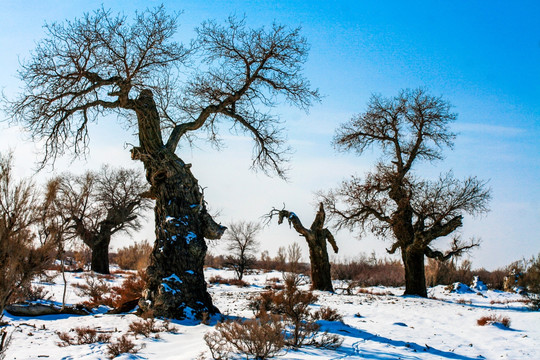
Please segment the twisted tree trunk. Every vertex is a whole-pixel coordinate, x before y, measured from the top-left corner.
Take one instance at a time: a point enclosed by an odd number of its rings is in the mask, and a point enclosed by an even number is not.
[[[154,315],[180,319],[187,317],[201,317],[203,313],[213,314],[220,311],[213,305],[204,279],[203,268],[207,246],[204,238],[215,239],[220,238],[226,228],[215,223],[206,210],[203,195],[196,179],[190,171],[191,164],[186,164],[170,149],[163,144],[159,127],[159,118],[151,93],[144,90],[137,100],[136,112],[138,117],[140,146],[132,150],[132,159],[143,161],[147,179],[151,186],[148,196],[155,199],[155,230],[156,238],[149,265],[147,269],[148,281],[147,286],[139,303],[141,309]]]
[[[298,217],[295,213],[284,210],[279,211],[279,216],[278,223],[281,224],[286,217],[290,225],[291,223],[296,231],[305,238],[308,244],[310,257],[311,271],[312,289],[316,290],[329,291],[334,292],[331,277],[331,272],[326,241],[330,243],[335,253],[339,251],[333,236],[327,228],[324,228],[325,216],[324,206],[320,202],[320,206],[313,223],[309,229],[305,228]]]

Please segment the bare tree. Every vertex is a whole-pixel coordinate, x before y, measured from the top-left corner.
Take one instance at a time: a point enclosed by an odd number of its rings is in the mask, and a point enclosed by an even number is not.
[[[256,259],[255,257],[255,253],[258,249],[259,243],[256,239],[257,234],[260,230],[260,225],[255,222],[238,221],[240,222],[231,223],[225,238],[228,242],[228,251],[232,253],[227,258],[227,263],[232,266],[239,280],[242,280],[245,271],[251,268]]]
[[[285,177],[283,166],[287,152],[279,119],[264,109],[276,105],[281,95],[289,103],[306,109],[319,95],[302,75],[302,66],[306,59],[309,46],[298,30],[275,24],[267,28],[247,29],[243,20],[231,18],[223,26],[211,21],[201,24],[193,49],[188,49],[171,40],[177,29],[177,15],[170,16],[160,7],[137,13],[131,24],[124,15],[115,16],[103,8],[73,21],[46,25],[47,37],[38,44],[30,60],[23,65],[19,74],[25,86],[19,98],[7,105],[11,116],[30,130],[36,139],[45,140],[45,160],[54,160],[57,155],[70,151],[76,156],[84,154],[88,144],[88,124],[110,113],[122,115],[138,134],[139,144],[131,149],[132,159],[142,161],[150,187],[147,195],[155,200],[156,240],[148,272],[148,287],[140,304],[143,311],[150,310],[156,315],[176,318],[217,312],[206,289],[203,267],[207,247],[205,239],[219,239],[227,228],[216,223],[208,213],[201,188],[191,171],[191,164],[186,164],[175,153],[181,140],[189,140],[194,132],[206,131],[209,140],[219,145],[219,122],[228,121],[233,132],[249,134],[255,141],[253,166]],[[200,65],[195,69],[181,66],[189,60]]]
[[[289,222],[300,235],[306,239],[309,248],[311,268],[312,289],[327,291],[333,291],[331,276],[330,267],[326,242],[330,243],[335,253],[339,252],[334,238],[330,231],[324,227],[326,216],[323,203],[319,203],[319,208],[314,221],[309,229],[304,227],[296,214],[284,209],[280,210],[274,209],[267,216],[270,221],[273,216],[278,216],[278,224],[282,224],[285,218]]]
[[[58,182],[55,200],[57,211],[68,224],[73,233],[85,243],[92,250],[91,263],[91,269],[97,273],[109,274],[109,246],[112,238],[115,234],[140,229],[141,225],[140,220],[144,212],[150,208],[151,202],[142,196],[147,187],[140,173],[131,169],[120,168],[116,169],[105,166],[98,172],[88,172],[79,176],[64,174],[50,183]]]
[[[454,178],[451,172],[442,175],[436,180],[422,180],[414,174],[413,166],[422,161],[431,162],[442,159],[442,148],[452,147],[455,136],[449,129],[449,124],[456,119],[456,115],[450,112],[450,105],[441,98],[430,96],[422,89],[402,91],[396,98],[372,97],[365,113],[356,116],[338,128],[335,143],[339,149],[355,151],[360,155],[373,146],[380,147],[383,156],[376,166],[374,171],[366,174],[363,179],[355,176],[343,182],[340,187],[325,194],[321,194],[327,207],[337,222],[337,226],[360,230],[361,234],[371,232],[380,237],[394,239],[388,253],[400,250],[405,269],[406,294],[427,296],[424,266],[424,257],[446,260],[478,245],[474,240],[465,244],[455,237],[451,250],[445,253],[432,248],[432,242],[438,238],[448,236],[461,227],[464,213],[474,215],[486,213],[491,191],[484,182],[472,176],[462,181]]]
[[[3,315],[4,307],[8,305],[14,293],[24,287],[29,286],[30,282],[35,275],[41,273],[51,261],[54,253],[54,247],[52,242],[48,241],[37,247],[33,242],[36,236],[35,227],[37,222],[40,203],[39,195],[35,190],[34,184],[26,180],[15,180],[13,176],[11,154],[4,156],[0,153],[0,320]]]

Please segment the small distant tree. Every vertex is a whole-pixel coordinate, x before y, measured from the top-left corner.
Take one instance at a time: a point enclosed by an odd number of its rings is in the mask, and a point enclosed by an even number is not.
[[[400,250],[405,270],[406,294],[427,297],[424,263],[425,257],[446,260],[478,245],[477,241],[463,242],[455,236],[450,251],[444,253],[433,248],[432,244],[435,240],[450,235],[463,225],[463,213],[475,215],[487,212],[487,205],[490,199],[490,190],[484,181],[471,177],[461,180],[456,179],[451,172],[441,175],[437,180],[423,180],[414,174],[414,167],[421,161],[433,162],[443,158],[442,151],[443,147],[452,147],[455,134],[450,131],[449,124],[456,119],[456,115],[450,112],[450,104],[441,98],[428,95],[423,89],[401,91],[395,98],[372,97],[365,113],[356,116],[339,127],[334,141],[337,148],[362,154],[374,146],[381,148],[382,157],[373,171],[366,174],[363,179],[355,176],[343,182],[339,188],[321,194],[327,208],[336,221],[339,228],[359,229],[361,233],[370,232],[382,238],[393,240],[389,253]]]
[[[284,219],[288,220],[289,225],[292,225],[297,232],[306,239],[309,248],[310,256],[311,270],[312,288],[325,291],[333,291],[330,267],[326,242],[330,243],[335,253],[339,252],[334,238],[330,231],[324,227],[326,217],[323,204],[319,203],[319,208],[314,221],[309,229],[304,227],[296,214],[285,209],[281,210],[273,209],[268,216],[269,220],[276,215],[278,216],[278,224],[282,224]]]
[[[44,271],[54,255],[54,245],[50,240],[40,245],[34,244],[36,237],[36,226],[39,218],[40,198],[33,183],[27,180],[15,180],[13,174],[13,159],[11,153],[7,156],[0,154],[0,319],[2,318],[4,309],[9,303],[14,293],[24,287],[28,286],[34,276]]]
[[[72,230],[92,251],[91,264],[92,271],[104,274],[109,274],[109,246],[113,235],[122,232],[127,232],[140,229],[141,224],[140,220],[145,210],[149,210],[151,203],[149,199],[142,197],[146,187],[143,177],[135,170],[121,168],[116,169],[105,166],[98,172],[87,172],[79,177],[68,173],[52,180],[58,183],[56,206],[62,217],[70,222]]]
[[[260,224],[253,222],[239,221],[230,225],[229,230],[226,234],[226,239],[228,242],[227,250],[231,253],[227,258],[228,265],[232,266],[239,280],[241,281],[246,270],[250,269],[256,260],[255,254],[259,247],[259,243],[256,239],[257,234],[260,230]]]

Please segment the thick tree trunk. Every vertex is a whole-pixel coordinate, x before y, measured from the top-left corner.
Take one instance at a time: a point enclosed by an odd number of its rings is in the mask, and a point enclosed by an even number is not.
[[[91,248],[91,270],[98,273],[105,274],[110,274],[109,265],[109,252],[110,236],[108,239],[102,238],[96,240]]]
[[[330,231],[324,227],[325,217],[324,205],[320,203],[318,212],[309,230],[305,228],[298,217],[295,213],[284,210],[279,211],[278,225],[282,223],[286,217],[290,225],[291,223],[296,231],[305,238],[308,244],[310,255],[312,290],[334,291],[332,286],[330,265],[327,248],[327,240],[331,245],[335,253],[339,252],[334,238]]]
[[[318,231],[312,239],[308,239],[309,252],[310,254],[311,271],[312,289],[316,290],[329,291],[333,292],[334,290],[332,285],[330,264],[326,244],[326,236]]]
[[[404,295],[415,295],[423,297],[427,297],[424,262],[424,253],[422,249],[418,249],[411,246],[402,249],[402,256],[405,272],[405,277],[406,287]]]
[[[143,162],[146,170],[146,176],[151,186],[149,196],[155,199],[155,230],[156,238],[149,265],[147,269],[148,283],[139,304],[142,310],[156,316],[180,319],[187,317],[201,318],[203,313],[215,314],[219,311],[212,303],[204,277],[203,268],[207,247],[205,238],[214,239],[220,238],[226,228],[216,224],[206,211],[202,193],[197,181],[190,170],[191,165],[185,163],[169,149],[163,145],[159,131],[159,121],[151,93],[143,91],[138,99],[137,112],[139,123],[139,136],[141,147],[132,149],[132,158]]]

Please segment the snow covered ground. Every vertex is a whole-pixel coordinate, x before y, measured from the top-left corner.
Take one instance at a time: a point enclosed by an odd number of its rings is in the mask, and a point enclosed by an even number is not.
[[[379,287],[367,288],[367,292],[350,295],[315,292],[320,298],[313,307],[328,306],[336,309],[343,317],[343,322],[321,322],[322,329],[343,336],[343,345],[335,351],[306,347],[279,355],[279,359],[454,359],[462,360],[483,359],[540,359],[540,312],[528,310],[520,295],[488,290],[474,291],[464,288],[451,293],[442,286],[429,289],[429,299],[401,296],[403,289]],[[48,359],[77,360],[106,359],[107,344],[100,343],[59,347],[58,332],[68,332],[77,327],[92,327],[102,332],[110,332],[113,340],[127,333],[129,325],[138,318],[134,314],[106,315],[104,310],[90,316],[63,315],[51,315],[34,318],[5,315],[3,320],[9,321],[8,331],[13,332],[12,340],[6,356],[7,360]],[[199,324],[192,321],[172,321],[177,330],[173,333],[161,333],[158,339],[139,337],[134,341],[143,348],[136,354],[121,354],[117,359],[212,359],[202,336],[213,329],[214,321],[209,325]],[[263,290],[269,279],[282,277],[278,272],[260,272],[244,277],[251,286],[244,288],[226,285],[213,285],[209,288],[216,306],[226,315],[250,318],[254,315],[247,305],[250,297]],[[497,325],[478,326],[477,319],[491,315],[507,317],[512,321],[509,328]],[[52,283],[39,283],[57,300],[61,299],[63,283],[58,275]],[[207,269],[206,278],[217,275],[223,278],[232,278],[234,273],[223,270]],[[73,304],[84,301],[70,285],[67,295],[67,302]],[[81,274],[69,274],[69,283],[84,282]],[[120,283],[125,275],[116,275],[111,284]],[[335,282],[336,289],[343,285]]]

